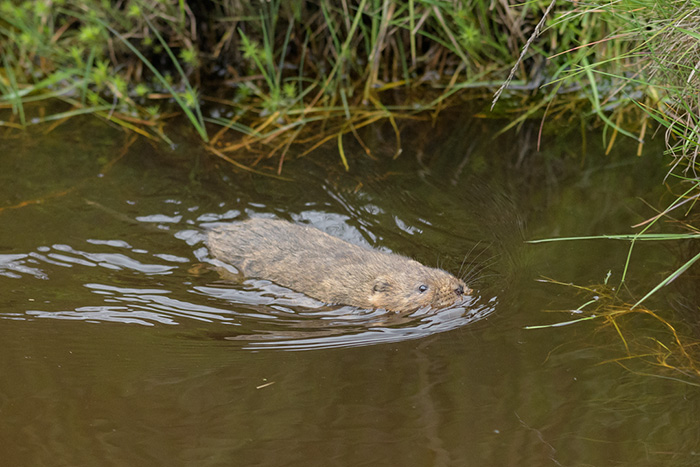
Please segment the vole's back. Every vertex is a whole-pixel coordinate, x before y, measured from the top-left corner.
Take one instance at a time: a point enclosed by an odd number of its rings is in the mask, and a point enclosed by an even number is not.
[[[215,228],[208,233],[208,244],[215,258],[233,265],[247,276],[267,279],[300,292],[327,303],[347,304],[366,308],[380,307],[391,309],[404,308],[404,302],[412,306],[417,300],[412,297],[413,282],[421,283],[437,278],[442,283],[444,274],[450,281],[458,281],[457,285],[447,284],[448,288],[461,296],[460,281],[444,271],[428,268],[413,260],[402,256],[361,248],[313,228],[270,219],[252,219]]]

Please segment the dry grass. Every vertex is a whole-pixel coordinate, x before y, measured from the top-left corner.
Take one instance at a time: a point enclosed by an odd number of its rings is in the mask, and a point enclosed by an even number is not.
[[[623,355],[603,360],[601,364],[614,363],[636,373],[650,376],[667,378],[700,387],[700,336],[689,336],[678,329],[688,329],[684,323],[666,317],[660,312],[651,310],[643,306],[637,306],[620,299],[617,291],[606,284],[599,284],[588,286],[579,286],[550,279],[542,279],[546,282],[575,289],[578,294],[585,297],[586,303],[572,311],[581,317],[551,325],[529,326],[528,329],[538,329],[577,324],[587,321],[597,322],[599,331],[607,330],[618,337],[618,348]],[[561,313],[571,314],[572,310],[560,310]]]

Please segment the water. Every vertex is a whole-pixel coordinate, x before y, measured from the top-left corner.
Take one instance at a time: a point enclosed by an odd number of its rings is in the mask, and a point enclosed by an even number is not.
[[[605,157],[600,135],[580,136],[564,127],[536,152],[536,127],[494,137],[501,124],[457,113],[444,115],[435,128],[427,121],[402,123],[403,153],[395,161],[391,127],[378,126],[361,133],[376,160],[363,156],[351,157],[351,171],[346,173],[332,144],[304,159],[284,162],[283,180],[233,170],[207,154],[194,142],[183,140],[174,150],[130,137],[93,119],[72,120],[45,135],[39,130],[5,133],[0,190],[0,338],[3,345],[0,360],[0,454],[7,465],[57,466],[250,465],[494,465],[696,465],[700,457],[699,393],[695,378],[653,365],[654,359],[613,360],[628,356],[619,334],[600,320],[536,330],[525,327],[573,320],[582,314],[570,313],[591,298],[571,288],[539,281],[543,277],[582,285],[619,281],[627,252],[625,243],[597,241],[531,245],[524,240],[555,236],[621,233],[653,214],[637,197],[653,202],[662,197],[660,150],[649,147],[641,161],[632,155],[637,148],[620,143]],[[403,316],[322,304],[261,279],[226,280],[214,266],[202,239],[205,227],[250,216],[268,216],[306,223],[355,243],[411,256],[428,265],[477,273],[474,296],[464,306]],[[639,245],[632,260],[630,290],[637,298],[651,288],[681,257],[658,245]],[[674,305],[683,296],[687,308],[698,310],[692,284],[680,281],[653,301],[660,313],[688,335],[697,332]],[[669,333],[653,319],[630,318],[618,323],[630,344],[668,342]],[[348,138],[345,151],[363,152]],[[258,155],[240,154],[250,164]]]

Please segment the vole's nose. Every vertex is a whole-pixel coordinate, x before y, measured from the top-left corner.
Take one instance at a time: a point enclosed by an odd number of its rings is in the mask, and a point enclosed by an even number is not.
[[[464,295],[468,295],[472,293],[472,289],[469,288],[461,285],[460,285],[453,291],[460,297]]]

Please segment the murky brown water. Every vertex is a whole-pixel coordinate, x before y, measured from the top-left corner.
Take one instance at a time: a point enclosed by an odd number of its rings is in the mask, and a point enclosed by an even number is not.
[[[0,453],[4,465],[33,466],[143,465],[392,466],[696,465],[700,460],[700,390],[651,365],[634,372],[608,361],[624,354],[624,345],[614,328],[595,322],[529,331],[526,326],[571,320],[577,315],[544,312],[573,309],[587,300],[568,288],[536,281],[543,276],[585,285],[603,281],[609,270],[618,282],[628,249],[621,243],[601,241],[530,245],[523,240],[554,236],[623,233],[652,213],[637,197],[655,201],[662,192],[659,149],[649,147],[642,161],[622,142],[605,158],[599,134],[588,134],[584,160],[580,135],[562,130],[536,153],[534,131],[492,137],[501,126],[460,114],[446,115],[434,129],[428,121],[403,126],[403,154],[393,161],[392,129],[377,127],[362,133],[378,160],[361,156],[351,159],[351,172],[343,172],[335,147],[284,165],[286,181],[230,170],[187,141],[173,149],[139,140],[118,158],[129,137],[93,119],[74,120],[45,135],[38,130],[3,133],[0,210]],[[349,241],[407,255],[454,272],[477,269],[476,295],[462,308],[405,316],[326,306],[263,280],[224,282],[212,268],[201,234],[207,226],[252,216],[270,216],[311,224]],[[640,245],[632,265],[634,292],[646,292],[676,260],[666,247]],[[667,294],[654,303],[668,311]],[[649,325],[628,320],[629,329]]]

